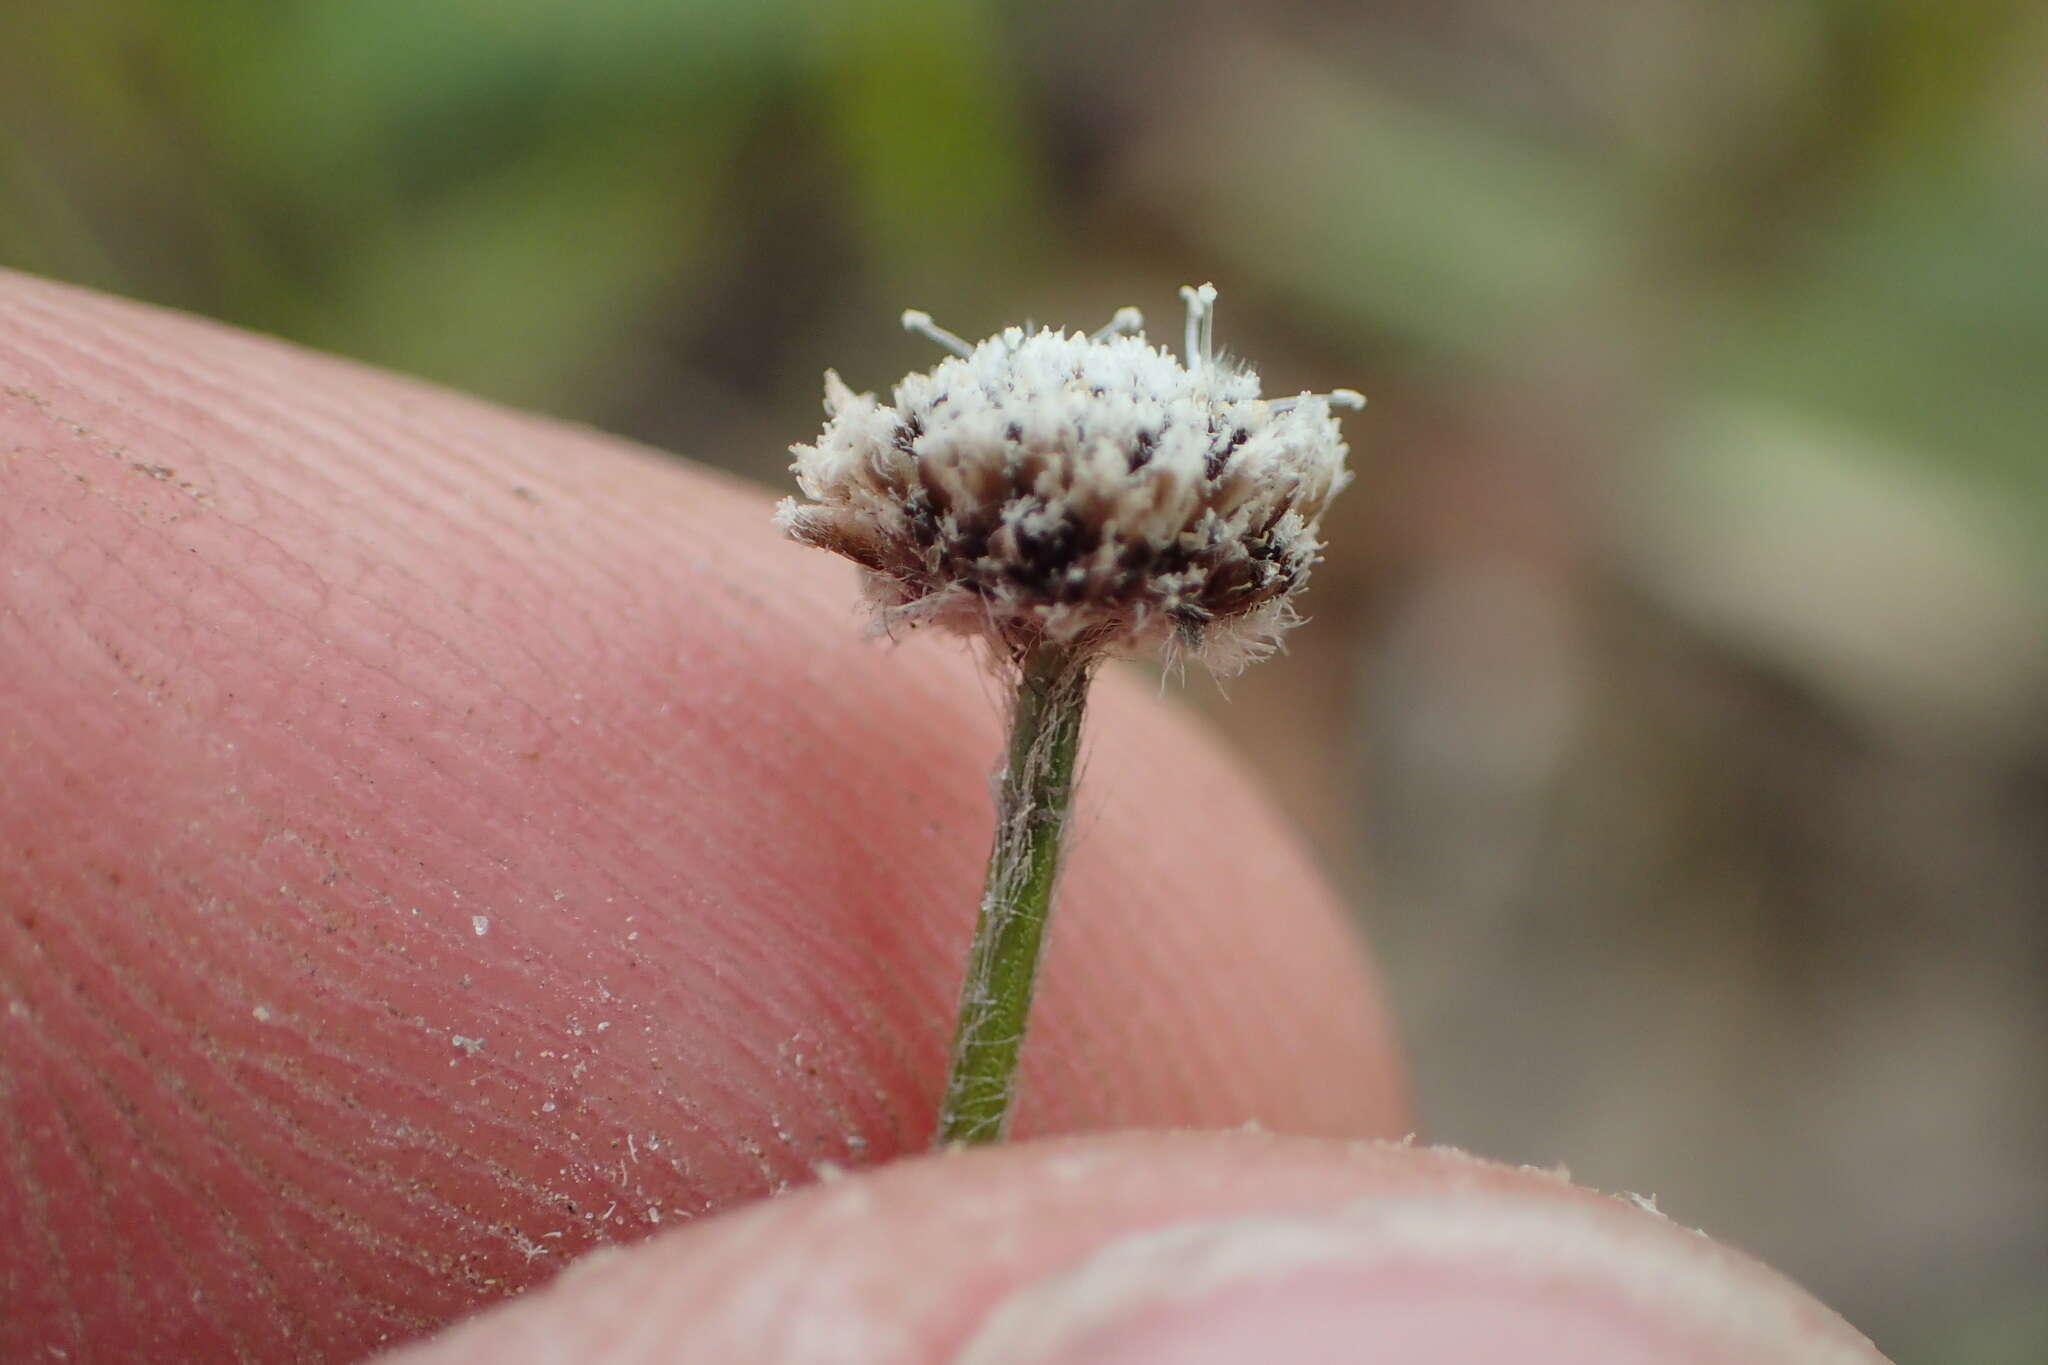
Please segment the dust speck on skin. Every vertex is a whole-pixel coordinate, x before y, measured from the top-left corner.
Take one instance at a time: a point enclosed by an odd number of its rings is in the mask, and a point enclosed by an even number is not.
[[[868,1182],[855,1180],[835,1181],[823,1181],[831,1187],[821,1208],[821,1217],[831,1222],[859,1223],[874,1216],[877,1202]]]
[[[1098,1169],[1102,1164],[1101,1159],[1086,1155],[1067,1155],[1051,1159],[1047,1164],[1048,1172],[1056,1179],[1065,1183],[1073,1183],[1081,1181]]]
[[[483,1048],[485,1039],[478,1037],[466,1037],[462,1035],[456,1034],[451,1036],[451,1043],[470,1056],[474,1056]]]
[[[488,916],[476,915],[472,917],[472,926],[475,934],[479,937],[485,936],[490,930],[490,920]]]
[[[259,1022],[269,1022],[273,1014],[267,1006],[259,1005],[251,1009],[252,1017]]]

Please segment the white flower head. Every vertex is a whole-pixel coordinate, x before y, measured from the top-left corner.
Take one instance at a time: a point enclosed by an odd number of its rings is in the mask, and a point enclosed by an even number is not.
[[[1182,289],[1188,311],[1184,355],[1146,341],[1137,309],[1126,308],[1094,335],[1012,327],[975,345],[940,329],[924,313],[906,312],[903,323],[955,353],[929,372],[903,378],[887,406],[826,373],[826,426],[815,444],[793,446],[793,471],[808,502],[784,499],[777,522],[792,537],[861,564],[882,627],[933,624],[986,638],[1013,658],[1044,641],[1088,651],[1190,650],[1223,673],[1265,653],[1296,618],[1290,602],[1321,553],[1320,520],[1332,496],[1350,479],[1333,405],[1363,406],[1351,391],[1265,400],[1253,370],[1215,356],[1212,340],[1215,288]]]

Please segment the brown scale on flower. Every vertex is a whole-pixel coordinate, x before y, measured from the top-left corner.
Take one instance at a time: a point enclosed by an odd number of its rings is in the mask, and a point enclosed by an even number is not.
[[[973,346],[910,312],[904,322],[955,352],[928,374],[912,374],[896,386],[891,406],[851,392],[834,372],[826,378],[827,425],[815,444],[795,446],[793,471],[808,502],[785,499],[777,520],[793,539],[838,553],[863,567],[881,626],[936,624],[985,638],[1014,657],[1043,642],[1110,651],[1188,649],[1224,673],[1265,652],[1295,618],[1290,604],[1321,552],[1320,518],[1345,481],[1345,446],[1330,407],[1364,401],[1350,391],[1265,400],[1252,370],[1216,360],[1211,339],[1215,290],[1188,289],[1187,351],[1181,358],[1146,341],[1133,308],[1093,336],[1011,329]]]

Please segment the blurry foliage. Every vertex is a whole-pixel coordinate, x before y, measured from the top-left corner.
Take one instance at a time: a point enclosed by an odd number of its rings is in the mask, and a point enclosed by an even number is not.
[[[632,434],[768,479],[815,426],[820,369],[880,385],[928,353],[893,327],[906,303],[976,336],[1024,314],[1087,325],[1205,277],[1225,286],[1224,339],[1292,383],[1365,387],[1375,407],[1348,425],[1368,476],[1347,500],[1295,654],[1248,679],[1228,719],[1335,858],[1358,839],[1344,731],[1369,710],[1393,754],[1373,769],[1384,945],[1447,1136],[1618,1184],[1647,1172],[1837,1300],[1906,1360],[2038,1360],[2044,1190],[2040,1078],[1930,1051],[1932,1070],[1894,1085],[1892,1033],[1847,1031],[1867,1014],[1924,1041],[1984,1028],[2038,1068],[2042,992],[1989,995],[1974,1015],[1899,1013],[1897,980],[1932,961],[1978,992],[2048,957],[2041,925],[2005,908],[2048,902],[2040,819],[2048,754],[2048,11],[2023,0],[1556,0],[994,3],[989,0],[80,0],[0,9],[0,263],[181,307]],[[1806,1072],[1729,1023],[1743,952],[1809,935],[1786,1015],[1753,1026],[1816,1051]],[[1731,1053],[1629,1059],[1589,1000],[1684,1033],[1684,1000]],[[1903,1177],[1864,1113],[1902,1114],[1927,1076],[1957,1085]],[[1694,1101],[1632,1090],[1630,1064],[1710,1078]],[[1516,1045],[1585,1057],[1592,1088],[1559,1089]],[[1975,1254],[1999,1265],[1916,1310],[1913,1290]],[[1874,995],[1855,996],[1826,973],[1860,952]],[[1852,917],[1885,897],[1919,937]],[[1673,1159],[1690,1114],[1729,1124]],[[1714,918],[1758,904],[1769,932]]]
[[[1047,183],[1063,66],[1102,80],[1091,36],[1120,48],[1114,78],[1195,98],[1087,135],[1110,148],[1169,117],[1187,133],[1167,203],[1180,254],[1216,253],[1234,278],[1266,282],[1332,334],[1377,341],[1424,364],[1519,366],[1525,348],[1578,326],[1655,329],[1688,343],[1696,388],[1827,410],[1888,434],[1887,447],[2007,485],[2047,519],[2048,177],[2038,76],[2043,44],[2022,3],[1651,4],[1614,15],[1561,5],[1549,23],[1478,5],[1357,20],[1346,5],[1284,5],[1226,62],[1188,61],[1188,44],[1222,21],[1196,7],[1174,34],[1170,6],[1007,7],[942,0],[599,0],[571,7],[526,0],[87,0],[74,6],[9,6],[0,26],[0,261],[198,310],[535,406],[603,418],[659,379],[644,362],[650,334],[699,309],[761,249],[823,238],[850,269],[843,291],[1000,306],[1088,250]],[[748,184],[789,174],[806,193],[794,202]]]
[[[1022,125],[997,72],[998,49],[983,10],[938,0],[903,0],[862,13],[788,0],[602,0],[572,7],[522,0],[176,3],[114,0],[67,8],[15,6],[0,18],[0,261],[186,307],[534,406],[592,416],[620,400],[619,381],[645,381],[642,332],[691,302],[758,226],[733,210],[763,207],[746,185],[789,169],[781,137],[800,122],[809,143],[797,157],[830,163],[818,203],[776,210],[842,220],[872,270],[910,280],[936,255],[978,272],[1001,257],[1001,225],[1029,218],[1031,174]],[[774,224],[777,238],[802,238],[806,223]]]

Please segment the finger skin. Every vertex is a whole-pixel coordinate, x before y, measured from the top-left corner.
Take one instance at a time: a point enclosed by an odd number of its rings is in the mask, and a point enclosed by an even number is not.
[[[1437,1279],[1454,1290],[1492,1287],[1541,1324],[1612,1325],[1633,1341],[1654,1343],[1640,1358],[1681,1365],[1876,1365],[1883,1360],[1866,1339],[1782,1277],[1642,1207],[1574,1187],[1560,1174],[1488,1164],[1460,1153],[1381,1142],[1342,1142],[1242,1133],[1113,1134],[922,1158],[732,1213],[623,1251],[600,1253],[552,1286],[391,1357],[390,1365],[486,1360],[501,1365],[570,1360],[618,1365],[745,1361],[752,1365],[919,1365],[956,1358],[1012,1361],[1016,1348],[1069,1340],[1063,1317],[1130,1288],[1131,1278],[1108,1275],[1103,1250],[1145,1230],[1243,1228],[1251,1218],[1325,1224],[1333,1215],[1415,1210],[1479,1232],[1389,1251],[1380,1272],[1410,1296]],[[1506,1365],[1581,1358],[1583,1342],[1538,1336],[1523,1355],[1482,1357]],[[1433,1353],[1425,1333],[1396,1355],[1346,1351],[1316,1359],[1399,1360],[1408,1365],[1476,1357]],[[1059,1293],[1022,1299],[999,1350],[989,1320],[997,1304],[1053,1276]],[[1201,1303],[1183,1282],[1154,1297],[1150,1309],[1173,1316]]]
[[[0,1055],[0,1359],[56,1348],[80,1357],[348,1358],[545,1279],[575,1254],[806,1182],[820,1160],[857,1167],[927,1145],[989,822],[986,779],[1000,736],[987,685],[956,641],[918,638],[892,649],[862,639],[850,570],[774,538],[763,494],[622,444],[207,324],[17,276],[0,275]],[[1095,710],[1074,853],[1026,1062],[1021,1134],[1247,1122],[1309,1135],[1405,1131],[1403,1084],[1380,1000],[1335,902],[1296,842],[1214,745],[1145,688],[1109,678]]]

